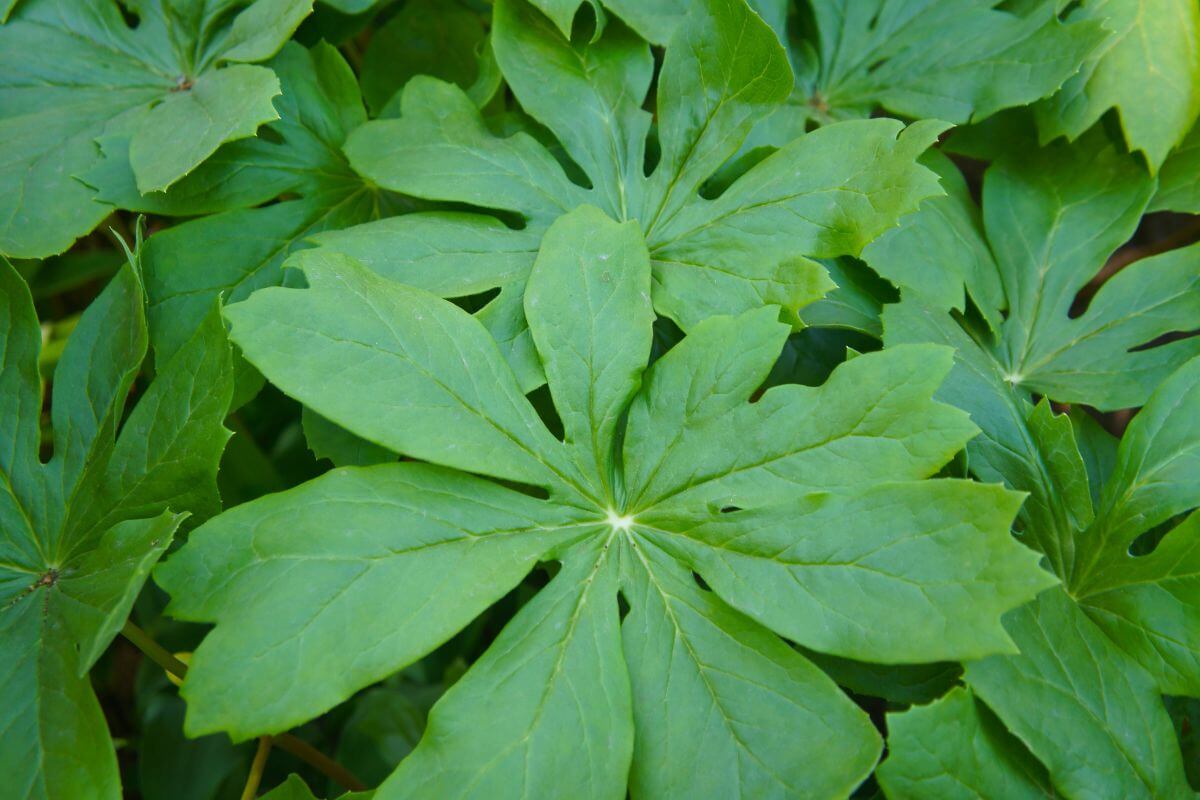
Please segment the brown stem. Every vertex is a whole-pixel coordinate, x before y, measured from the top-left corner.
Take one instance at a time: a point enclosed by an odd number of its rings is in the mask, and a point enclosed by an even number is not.
[[[364,791],[367,787],[358,778],[343,766],[319,751],[304,741],[288,733],[275,738],[275,743],[279,748],[288,752],[313,766],[348,790],[355,791]]]
[[[270,738],[273,744],[312,766],[350,791],[361,791],[367,788],[364,783],[343,766],[293,735],[285,733]],[[127,620],[122,630],[122,635],[163,669],[181,679],[185,677],[188,666],[156,642],[131,621]],[[263,745],[260,739],[260,750]]]

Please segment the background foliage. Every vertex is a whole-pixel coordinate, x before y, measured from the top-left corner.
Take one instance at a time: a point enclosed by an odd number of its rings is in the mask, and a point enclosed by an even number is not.
[[[12,797],[61,798],[408,797],[1188,797],[1200,782],[1200,132],[1200,5],[1192,0],[13,0],[0,0],[0,768]]]

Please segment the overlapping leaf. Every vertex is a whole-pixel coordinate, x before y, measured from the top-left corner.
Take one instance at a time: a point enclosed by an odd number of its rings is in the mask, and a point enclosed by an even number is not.
[[[279,77],[285,93],[277,103],[281,118],[267,127],[276,135],[230,144],[166,194],[141,199],[117,156],[126,145],[116,136],[102,140],[109,158],[88,178],[100,187],[100,197],[120,206],[155,213],[183,215],[221,211],[168,229],[150,237],[145,249],[149,318],[156,347],[169,354],[191,335],[219,295],[230,302],[242,299],[259,287],[281,283],[283,260],[311,234],[379,218],[393,201],[356,174],[340,151],[347,133],[367,121],[357,82],[343,58],[331,46],[320,44],[309,51],[290,42],[270,64]],[[300,196],[259,208],[250,208],[283,194]]]
[[[893,800],[950,800],[995,797],[1036,800],[1054,796],[1044,769],[986,708],[980,708],[970,690],[959,687],[927,706],[888,716],[889,756],[877,769],[877,778],[887,797]]]
[[[1165,210],[1186,213],[1200,213],[1200,127],[1195,127],[1163,163],[1159,176],[1158,190],[1148,210],[1153,211]]]
[[[157,572],[178,617],[217,623],[194,656],[185,688],[192,734],[225,729],[238,738],[282,729],[321,712],[432,650],[520,582],[540,560],[559,563],[550,580],[433,709],[424,739],[376,796],[530,796],[601,797],[643,796],[844,796],[872,770],[881,745],[869,721],[827,677],[778,635],[827,653],[894,663],[973,657],[1012,650],[999,616],[1053,581],[1008,533],[1020,498],[1002,488],[957,480],[928,480],[975,432],[964,415],[930,399],[949,365],[948,350],[925,346],[900,347],[845,362],[822,387],[777,386],[751,404],[789,333],[775,306],[703,322],[651,367],[651,262],[639,228],[583,206],[550,226],[530,276],[524,308],[564,434],[556,440],[531,406],[488,331],[463,310],[424,291],[382,278],[346,256],[315,249],[297,255],[308,289],[267,289],[228,309],[234,337],[251,361],[287,393],[359,436],[420,461],[340,469],[294,489],[235,508],[205,525]]]
[[[166,548],[186,511],[208,516],[217,510],[215,469],[227,435],[222,425],[232,390],[228,348],[215,307],[200,331],[168,361],[160,362],[157,377],[121,425],[125,397],[146,353],[147,341],[140,277],[127,265],[85,313],[72,334],[53,378],[53,457],[44,464],[40,457],[41,382],[38,373],[40,331],[28,288],[6,260],[0,259],[0,538],[0,724],[4,734],[0,763],[8,796],[36,798],[120,797],[116,758],[106,724],[86,673],[120,629],[151,567]]]
[[[1067,403],[1084,403],[1106,410],[1139,406],[1168,374],[1200,349],[1200,340],[1188,339],[1146,348],[1164,334],[1194,330],[1200,317],[1200,248],[1183,248],[1136,262],[1106,281],[1080,314],[1073,309],[1078,294],[1100,272],[1106,258],[1132,235],[1154,191],[1154,181],[1134,159],[1117,151],[1098,130],[1078,143],[1003,155],[985,176],[981,225],[966,195],[937,201],[914,217],[913,224],[880,240],[867,255],[872,266],[905,289],[906,301],[887,311],[885,326],[895,331],[891,341],[938,341],[954,345],[969,332],[976,342],[959,347],[959,361],[990,388],[983,396],[1026,397],[1034,393]],[[969,330],[928,309],[946,308],[963,284],[994,331]],[[912,261],[923,252],[924,276]]]
[[[957,123],[976,121],[1005,108],[1027,104],[1054,93],[1110,35],[1098,19],[1059,19],[1056,0],[1039,0],[1014,7],[995,0],[838,0],[800,4],[811,8],[811,30],[801,28],[797,38],[779,30],[781,39],[788,43],[798,81],[788,105],[754,132],[754,144],[778,146],[813,122],[824,124],[833,120],[866,117],[879,108],[906,118],[940,118]]]
[[[1036,106],[1040,132],[1046,141],[1065,135],[1074,140],[1111,109],[1116,110],[1130,150],[1142,151],[1153,173],[1187,133],[1200,113],[1200,7],[1190,0],[1091,0],[1080,5],[1079,16],[1103,22],[1115,34],[1085,61],[1082,69],[1067,82],[1059,93]]]
[[[939,342],[956,347],[956,364],[938,396],[969,412],[983,433],[967,447],[972,472],[1030,494],[1019,518],[1022,540],[1046,555],[1048,565],[1064,584],[1004,618],[1006,628],[1021,648],[1020,656],[998,656],[967,664],[964,681],[1047,768],[1055,788],[1067,797],[1160,797],[1189,795],[1172,726],[1159,695],[1200,693],[1200,643],[1194,623],[1200,610],[1200,588],[1192,555],[1200,541],[1195,515],[1170,530],[1171,523],[1200,504],[1197,463],[1200,360],[1186,360],[1200,349],[1200,340],[1185,337],[1157,347],[1143,347],[1167,333],[1191,330],[1200,318],[1200,253],[1195,246],[1135,262],[1104,283],[1081,313],[1071,312],[1077,295],[1112,250],[1132,234],[1155,184],[1135,162],[1091,134],[1078,143],[1000,160],[985,177],[981,252],[992,252],[1008,309],[980,307],[989,324],[949,313],[915,282],[906,287],[904,301],[885,312],[885,340],[890,343]],[[881,272],[892,270],[924,243],[932,265],[949,254],[946,215],[928,215],[914,228],[879,244]],[[1047,400],[1033,406],[1035,396],[1110,409],[1145,404],[1118,447],[1087,416],[1054,417]],[[952,741],[937,750],[970,782],[989,784],[985,796],[1028,781],[998,760],[985,769]],[[951,713],[965,725],[982,726],[973,704],[947,700],[934,709],[915,710],[903,730],[932,742],[934,724]],[[897,787],[912,786],[929,772],[928,752],[915,747],[898,750],[886,772]],[[964,281],[977,303],[996,294],[962,269],[948,277],[951,284]],[[1152,536],[1153,553],[1133,556],[1142,535]],[[969,242],[971,226],[954,228]]]
[[[99,160],[95,139],[106,134],[123,134],[128,140],[127,156],[139,193],[163,191],[197,167],[224,142],[252,136],[260,125],[278,117],[271,100],[280,94],[279,81],[270,69],[255,65],[276,53],[311,9],[311,0],[223,0],[214,4],[195,0],[146,0],[130,5],[138,24],[131,29],[114,0],[23,0],[0,30],[0,138],[5,144],[0,159],[0,253],[33,258],[61,252],[111,212],[79,178]]]
[[[506,348],[526,387],[542,380],[521,312],[522,288],[544,229],[557,217],[585,202],[599,207],[616,220],[636,220],[646,236],[654,268],[652,291],[655,308],[688,330],[705,317],[778,304],[794,318],[800,307],[823,294],[828,285],[824,270],[809,258],[853,254],[938,190],[934,175],[914,161],[944,126],[930,121],[905,128],[892,120],[860,120],[795,139],[710,200],[700,195],[705,184],[735,152],[749,129],[786,99],[793,81],[785,56],[769,27],[740,0],[709,0],[696,4],[670,40],[657,85],[657,163],[647,177],[647,137],[652,117],[642,106],[651,84],[653,64],[649,46],[613,17],[595,41],[574,43],[525,0],[504,0],[496,5],[492,45],[505,79],[526,113],[554,135],[563,159],[525,132],[498,137],[461,88],[417,77],[403,90],[400,119],[370,122],[351,135],[346,148],[353,166],[383,187],[414,196],[481,207],[522,226],[515,229],[486,214],[416,214],[320,238],[324,246],[349,253],[379,271],[446,296],[500,288],[482,318]],[[457,263],[457,273],[440,265],[443,255]]]
[[[1019,14],[997,8],[995,0],[971,2],[900,2],[842,3],[814,3],[821,68],[813,90],[818,104],[865,113],[877,105],[907,117],[937,117],[956,122],[975,121],[1008,107],[1023,105],[1051,93],[1076,71],[1083,58],[1108,36],[1102,25],[1092,20],[1064,22],[1057,17],[1055,2],[1036,2]]]

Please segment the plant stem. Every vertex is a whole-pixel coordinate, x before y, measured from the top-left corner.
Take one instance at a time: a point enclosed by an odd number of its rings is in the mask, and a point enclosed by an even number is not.
[[[257,750],[251,765],[249,774],[241,796],[241,800],[255,800],[261,781],[269,753],[271,748],[272,740],[271,736],[263,736],[259,738]]]
[[[166,671],[181,679],[186,675],[187,666],[181,661],[151,638],[131,621],[127,620],[121,632],[123,636],[138,648],[144,654]]]
[[[350,791],[361,791],[367,789],[366,785],[347,769],[294,735],[284,733],[271,738],[274,745],[307,763]],[[181,679],[185,677],[188,666],[156,642],[131,621],[126,620],[121,634],[149,658],[168,672]],[[260,749],[264,746],[260,740]]]
[[[304,741],[289,734],[284,734],[275,738],[274,742],[279,748],[288,752],[319,770],[345,788],[352,791],[364,791],[367,787],[357,777],[344,767]]]

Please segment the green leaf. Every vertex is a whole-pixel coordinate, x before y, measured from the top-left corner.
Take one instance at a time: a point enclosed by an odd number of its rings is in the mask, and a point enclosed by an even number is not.
[[[519,791],[534,795],[620,799],[625,795],[634,734],[630,684],[621,650],[621,631],[616,595],[619,583],[616,553],[621,543],[608,531],[565,555],[561,571],[504,629],[487,652],[431,711],[427,732],[416,749],[378,790],[381,797],[496,796]]]
[[[906,219],[903,225],[883,234],[863,251],[863,258],[874,270],[900,288],[907,295],[919,295],[924,303],[938,309],[965,311],[967,291],[993,331],[1002,324],[1001,309],[1005,308],[1005,297],[998,266],[987,240],[981,214],[971,197],[966,181],[950,159],[938,151],[929,151],[920,160],[940,176],[946,195],[925,201],[919,211]]]
[[[938,118],[957,123],[975,122],[1005,108],[1025,105],[1055,92],[1110,35],[1099,19],[1060,20],[1055,0],[1029,2],[1018,12],[995,0],[903,0],[899,2],[840,0],[813,4],[814,41],[803,43],[814,50],[816,63],[810,75],[800,75],[789,111],[821,121],[867,116],[877,108],[908,118]],[[798,62],[804,57],[798,51],[792,58]]]
[[[311,237],[325,252],[349,255],[382,276],[426,290],[444,298],[468,297],[499,288],[499,294],[478,311],[477,317],[492,334],[525,392],[542,385],[545,380],[524,316],[523,301],[526,278],[536,256],[540,233],[511,229],[496,220],[482,215],[447,212],[419,212],[367,223],[344,230],[323,232]]]
[[[1163,334],[1193,329],[1200,310],[1194,248],[1179,249],[1135,262],[1106,281],[1081,314],[1071,313],[1078,294],[1094,277],[1110,254],[1131,237],[1153,192],[1153,182],[1133,159],[1120,153],[1097,131],[1074,144],[1007,154],[989,169],[984,179],[982,219],[1006,305],[986,307],[982,314],[996,325],[1005,310],[1008,315],[993,334],[982,330],[972,334],[978,344],[962,345],[959,356],[993,389],[987,394],[1013,398],[1009,405],[1037,393],[1065,403],[1084,403],[1106,410],[1140,405],[1167,374],[1200,349],[1200,340],[1188,339],[1143,349]],[[930,266],[961,262],[962,247],[952,246],[958,226],[931,206],[914,215],[915,226],[896,238],[908,242],[897,251],[881,245],[874,262],[885,276],[911,286],[903,302],[885,312],[885,330],[894,331],[889,341],[947,341],[961,337],[959,326],[938,313],[929,316],[939,333],[929,329],[917,307],[945,308],[960,274],[977,304],[998,299],[993,280],[978,281],[959,266],[944,268],[953,278],[941,289],[924,290],[906,277],[897,256],[923,247]],[[1018,408],[1012,413],[1021,420],[1026,413]]]
[[[177,617],[217,624],[195,652],[185,686],[189,734],[225,730],[238,739],[281,730],[324,711],[430,652],[517,585],[539,563],[556,563],[549,585],[526,603],[475,665],[433,707],[424,739],[380,790],[380,797],[537,794],[620,797],[626,793],[694,795],[735,768],[747,778],[730,792],[846,794],[869,773],[881,746],[868,720],[818,669],[777,637],[781,634],[832,652],[877,651],[898,662],[1012,651],[998,618],[1054,581],[1008,533],[1019,498],[997,487],[929,478],[975,433],[963,414],[930,399],[949,364],[949,352],[928,346],[861,355],[838,368],[823,387],[778,386],[749,402],[771,368],[789,330],[776,307],[704,321],[649,369],[651,261],[636,226],[581,207],[550,226],[528,282],[526,313],[565,439],[555,439],[525,396],[489,332],[463,309],[420,289],[383,278],[345,255],[316,250],[298,257],[308,288],[270,288],[226,309],[236,343],[282,390],[356,435],[423,462],[338,469],[297,488],[236,507],[206,524],[157,573]],[[704,740],[678,751],[674,731],[701,726]],[[819,736],[839,757],[786,745]],[[828,604],[834,586],[854,594]],[[744,519],[751,533],[725,536]],[[695,571],[712,591],[692,585]],[[631,609],[622,621],[618,594]]]
[[[550,149],[525,132],[496,136],[467,94],[454,85],[418,76],[402,92],[400,118],[369,122],[351,135],[346,148],[353,167],[385,188],[430,200],[465,204],[525,223],[517,238],[536,245],[549,223],[582,204],[594,205],[614,219],[639,223],[653,262],[652,297],[656,310],[688,329],[709,315],[738,313],[767,304],[782,305],[795,325],[797,311],[832,288],[823,269],[805,256],[853,255],[938,190],[934,174],[914,162],[945,126],[925,121],[906,128],[891,120],[864,120],[801,137],[745,173],[715,199],[702,196],[705,185],[731,157],[756,121],[772,113],[786,97],[792,81],[787,61],[771,29],[741,0],[710,0],[696,5],[673,33],[655,88],[660,156],[647,177],[646,141],[652,115],[641,107],[652,83],[653,62],[648,45],[612,17],[593,41],[571,41],[563,36],[558,16],[547,17],[523,0],[504,0],[496,5],[492,43],[500,69],[524,111],[551,133],[586,185],[574,182]],[[459,223],[439,232],[427,220],[412,221],[422,229],[421,247],[453,252]],[[492,263],[490,251],[460,258],[458,268],[483,279]],[[513,277],[506,257],[484,288],[506,286]],[[367,241],[376,231],[364,227],[329,245],[348,252],[354,237]],[[401,249],[375,268],[388,271],[412,257]],[[478,214],[480,229],[494,223]],[[510,332],[519,332],[520,320],[511,320]]]
[[[885,312],[885,339],[891,345],[922,340],[956,347],[955,366],[938,396],[969,412],[983,434],[968,445],[968,464],[977,476],[1030,494],[1019,517],[1022,541],[1045,554],[1048,568],[1064,583],[1029,606],[1007,615],[1003,624],[1021,651],[966,664],[965,682],[1048,769],[1053,785],[1065,796],[1161,797],[1190,795],[1161,693],[1195,695],[1200,689],[1200,643],[1193,624],[1200,609],[1200,570],[1195,555],[1200,535],[1196,418],[1200,407],[1200,359],[1193,358],[1168,375],[1195,348],[1195,341],[1130,352],[1138,344],[1176,327],[1194,326],[1196,294],[1191,248],[1133,263],[1102,286],[1083,314],[1071,319],[1066,312],[1095,265],[1133,230],[1151,187],[1116,181],[1143,173],[1123,170],[1128,159],[1078,142],[1069,152],[1031,153],[997,164],[984,180],[984,216],[1011,308],[997,334],[930,306],[911,293]],[[1049,399],[1114,407],[1145,403],[1118,446],[1084,416],[1054,416]],[[1053,354],[1027,379],[1014,380],[1025,350]],[[982,795],[1003,795],[1000,783]],[[1030,382],[1043,397],[1035,407]],[[1096,177],[1077,170],[1091,163]]]
[[[833,654],[886,663],[916,663],[1016,650],[999,624],[999,614],[1054,582],[1035,568],[1036,558],[1017,549],[1004,549],[993,534],[1015,515],[1020,500],[1001,488],[945,479],[930,486],[920,482],[877,485],[845,497],[817,492],[795,502],[784,501],[760,511],[738,510],[705,522],[690,522],[687,531],[672,530],[652,512],[647,515],[648,539],[694,565],[712,588],[732,605],[806,647]],[[941,509],[970,505],[973,518],[948,525]],[[777,587],[790,584],[806,587],[804,593],[780,596]],[[740,507],[744,494],[731,491],[725,503]],[[869,357],[864,356],[847,363],[853,367]]]
[[[882,698],[894,704],[927,703],[943,695],[958,683],[962,670],[958,663],[942,662],[927,664],[886,665],[864,662],[833,656],[801,648],[802,652],[840,685],[859,695]]]
[[[479,76],[477,54],[485,44],[484,18],[454,2],[438,2],[434,0],[418,0],[405,4],[397,14],[373,32],[361,69],[362,94],[367,104],[377,117],[397,91],[416,75],[430,75],[469,89]]]
[[[259,0],[247,6],[224,3],[214,6],[194,0],[164,4],[157,0],[137,4],[138,27],[128,27],[117,4],[108,0],[24,0],[0,31],[0,134],[7,144],[0,169],[0,253],[31,258],[62,252],[112,211],[97,201],[94,189],[76,179],[97,164],[96,138],[119,131],[129,138],[130,157],[139,191],[163,190],[196,168],[224,142],[253,135],[258,126],[277,117],[270,100],[280,92],[271,70],[246,64],[267,59],[279,49],[311,9],[311,0]]]
[[[182,730],[185,711],[185,705],[164,675],[159,680],[155,691],[139,703],[140,712],[139,723],[137,785],[140,793],[147,800],[212,800],[224,785],[241,781],[251,756],[246,747],[237,748],[223,735],[191,740],[185,738]]]
[[[166,562],[156,577],[173,594],[171,613],[184,618],[221,619],[221,624],[195,652],[182,694],[190,702],[185,729],[191,736],[226,729],[239,741],[268,729],[281,731],[303,721],[432,650],[517,584],[552,540],[573,534],[570,517],[562,511],[471,476],[425,465],[391,464],[335,470],[300,487],[237,507],[221,517],[217,535],[197,534],[186,556]],[[249,671],[232,691],[224,676],[249,661],[265,667]],[[398,614],[360,614],[365,608],[395,608]],[[336,544],[324,534],[338,529]],[[456,590],[445,591],[451,579]]]
[[[1078,16],[1100,21],[1114,32],[1111,38],[1085,61],[1079,72],[1068,80],[1057,95],[1035,106],[1039,131],[1044,142],[1064,135],[1073,140],[1094,124],[1110,109],[1116,109],[1129,149],[1142,152],[1154,173],[1171,150],[1183,140],[1200,113],[1200,8],[1189,0],[1095,0],[1083,4]]]
[[[119,797],[120,783],[110,735],[86,674],[120,630],[146,578],[188,512],[204,517],[218,509],[214,477],[227,434],[222,425],[232,391],[230,355],[215,308],[200,331],[174,358],[159,362],[156,378],[116,433],[130,385],[145,356],[147,339],[140,281],[133,265],[125,265],[76,325],[54,373],[53,457],[44,464],[39,455],[40,380],[37,369],[40,334],[30,292],[8,262],[0,258],[0,334],[4,340],[0,464],[0,608],[0,729],[6,730],[0,764],[16,796],[34,798]]]
[[[752,3],[784,44],[796,78],[786,102],[754,127],[731,164],[744,169],[815,125],[868,117],[881,110],[902,118],[936,118],[958,123],[975,122],[1010,107],[1021,106],[1054,93],[1110,35],[1100,19],[1059,19],[1056,0],[1004,3],[994,0],[829,0],[817,3],[800,3],[800,13],[788,20],[786,3]]]
[[[152,565],[165,550],[182,517],[165,512],[157,518],[121,522],[83,552],[40,574],[13,564],[0,567],[6,597],[0,610],[0,637],[5,642],[0,681],[0,724],[6,732],[0,762],[14,796],[33,798],[121,797],[119,773],[105,719],[86,673],[119,630]],[[26,586],[16,594],[11,593],[19,576]]]
[[[554,441],[529,405],[487,330],[451,303],[435,303],[431,294],[378,277],[346,257],[311,251],[296,260],[315,291],[302,292],[277,287],[256,293],[251,301],[229,307],[226,313],[246,357],[261,369],[270,367],[273,382],[321,415],[382,446],[411,457],[443,463],[460,469],[531,484],[555,483],[577,488],[579,472],[552,446]],[[345,392],[341,382],[371,384],[382,370],[392,390],[360,395]],[[441,376],[430,369],[435,363],[456,358],[469,360],[475,371]],[[417,426],[403,423],[413,403],[421,407],[427,423]],[[427,335],[430,325],[452,333],[434,340]],[[281,324],[282,307],[299,315]],[[315,379],[336,370],[340,382]],[[301,348],[304,359],[280,357]],[[359,309],[353,316],[345,313],[347,307]]]
[[[1195,414],[1200,407],[1200,359],[1193,359],[1164,383],[1130,425],[1117,450],[1116,463],[1105,484],[1094,523],[1080,535],[1071,578],[1072,591],[1086,613],[1123,649],[1155,678],[1163,693],[1195,696],[1200,694],[1200,634],[1193,623],[1200,611],[1200,514],[1194,511],[1200,503],[1200,425]],[[1164,524],[1168,527],[1150,553],[1134,556],[1131,549],[1138,537]],[[1191,512],[1187,518],[1171,529],[1172,518]]]
[[[353,710],[339,736],[336,759],[368,785],[377,785],[387,778],[397,764],[417,746],[425,730],[429,708],[447,688],[442,682],[406,681],[403,673],[384,685],[366,691],[353,700]]]
[[[1171,211],[1183,213],[1200,213],[1200,127],[1193,127],[1192,131],[1164,162],[1159,173],[1158,189],[1148,209],[1150,211]]]
[[[305,407],[302,412],[302,424],[306,441],[314,456],[319,459],[328,459],[336,466],[367,466],[396,460],[395,453],[359,437]]]
[[[278,78],[266,67],[239,64],[196,78],[191,86],[166,98],[141,120],[137,131],[131,139],[129,157],[141,194],[164,190],[215,151],[221,143],[254,135],[260,124],[278,118],[271,101],[281,92]]]
[[[190,336],[218,296],[228,303],[247,297],[254,289],[282,282],[282,262],[310,235],[379,218],[392,202],[365,183],[348,165],[340,149],[348,132],[365,121],[366,115],[353,73],[335,49],[322,43],[310,50],[289,43],[269,65],[279,77],[285,93],[279,104],[280,119],[268,127],[283,140],[280,144],[264,138],[231,144],[176,187],[141,207],[151,213],[189,214],[225,211],[171,227],[149,238],[145,251],[150,326],[157,349],[170,354]],[[128,190],[117,180],[102,184],[102,195],[124,198]],[[264,202],[282,194],[300,196],[260,208],[237,208]],[[214,207],[212,186],[223,186],[216,194],[230,203]],[[109,141],[110,148],[120,148],[119,142]],[[105,174],[118,170],[108,165]]]
[[[974,691],[1047,767],[1054,785],[1065,797],[1115,796],[1135,798],[1191,797],[1171,722],[1151,677],[1126,656],[1086,616],[1064,590],[1052,588],[1033,603],[1009,614],[1004,623],[1022,651],[1020,656],[997,656],[967,664],[965,678]]]
[[[716,594],[701,590],[691,576],[665,552],[649,542],[630,543],[623,554],[631,611],[623,626],[623,640],[633,689],[636,738],[630,789],[634,796],[652,797],[701,795],[830,797],[847,795],[873,768],[882,748],[878,734],[849,699],[819,670],[765,628],[722,602]],[[821,743],[821,764],[794,757],[794,746],[801,741]],[[754,718],[746,718],[745,709],[755,709]]]
[[[970,690],[959,687],[927,706],[888,715],[889,754],[876,774],[887,797],[902,800],[932,797],[969,800],[982,797],[1027,798],[1036,799],[1052,796],[1042,768],[1017,739],[1004,728],[986,708],[979,705]]]
[[[650,353],[654,315],[650,302],[650,277],[642,268],[649,258],[642,237],[633,222],[615,226],[599,211],[586,205],[557,224],[543,238],[543,248],[533,268],[525,294],[525,308],[538,352],[542,354],[551,394],[563,424],[565,443],[582,473],[598,475],[610,497],[617,493],[611,477],[616,469],[614,447],[618,422],[639,386]],[[566,264],[563,255],[572,251],[578,254]],[[580,325],[581,314],[587,325]]]

